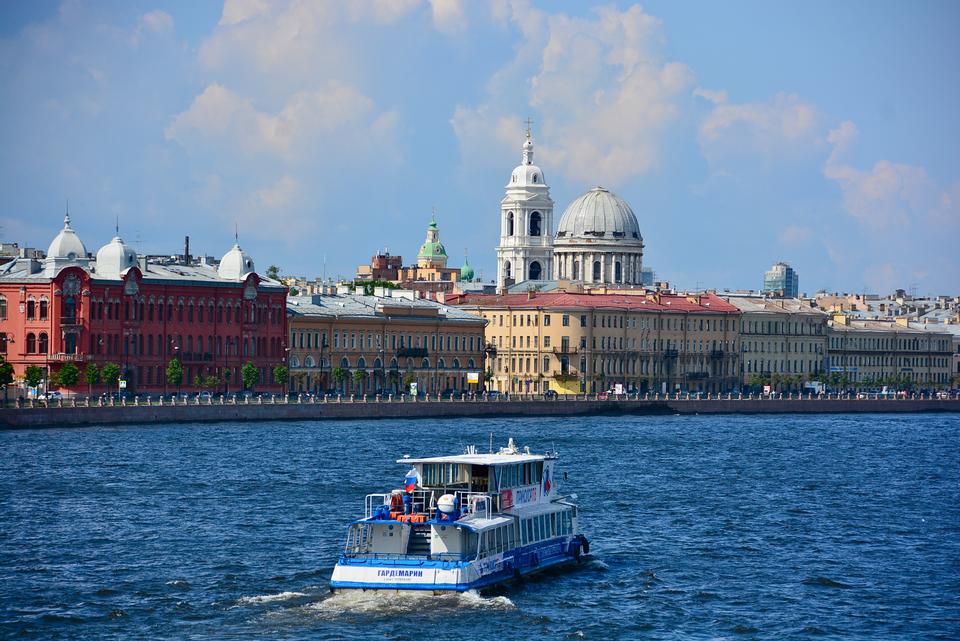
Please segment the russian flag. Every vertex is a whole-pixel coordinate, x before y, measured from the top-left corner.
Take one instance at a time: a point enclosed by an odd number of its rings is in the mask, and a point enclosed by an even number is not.
[[[415,489],[417,482],[417,472],[415,468],[411,468],[407,473],[404,479],[404,487],[406,492],[411,492]]]

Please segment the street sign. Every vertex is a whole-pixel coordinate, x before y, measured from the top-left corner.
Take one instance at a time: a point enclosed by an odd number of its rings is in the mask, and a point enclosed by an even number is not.
[[[126,389],[127,385],[127,381],[123,379],[119,379],[119,389]]]
[[[417,382],[411,382],[410,385],[410,394],[416,396],[418,391],[418,386]]]
[[[479,372],[467,372],[467,384],[479,384]]]

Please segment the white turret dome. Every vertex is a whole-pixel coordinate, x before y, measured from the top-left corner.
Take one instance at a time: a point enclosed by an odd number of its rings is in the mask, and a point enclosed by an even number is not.
[[[69,213],[64,217],[64,226],[50,244],[47,253],[47,258],[72,260],[85,259],[87,253],[84,245],[79,237],[71,227]]]
[[[250,273],[255,272],[255,266],[251,257],[241,249],[238,243],[236,243],[221,259],[218,269],[218,274],[220,278],[228,280],[241,280]]]
[[[558,242],[570,239],[579,239],[619,241],[624,244],[643,244],[637,219],[629,205],[623,200],[611,192],[601,187],[595,187],[575,200],[567,207],[559,221],[556,237]]]
[[[137,255],[135,251],[125,244],[121,237],[117,235],[106,245],[101,248],[97,253],[95,270],[98,277],[111,278],[120,278],[124,271],[137,264]]]
[[[534,186],[545,187],[545,181],[542,170],[537,166],[533,164],[533,144],[529,130],[526,139],[522,146],[522,163],[513,170],[508,188],[528,188]]]

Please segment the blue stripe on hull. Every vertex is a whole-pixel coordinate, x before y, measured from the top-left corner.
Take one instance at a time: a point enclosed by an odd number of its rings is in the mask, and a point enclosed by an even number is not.
[[[528,576],[540,571],[575,560],[575,556],[569,552],[570,548],[562,538],[549,541],[518,549],[503,557],[503,562],[507,567],[500,571],[486,575],[475,581],[465,584],[406,583],[402,584],[331,581],[331,589],[389,590],[442,591],[454,591],[461,592],[489,587],[509,580],[518,576]],[[406,560],[385,561],[381,560],[371,560],[370,565],[386,567],[409,567],[410,563]],[[544,549],[556,546],[559,542],[561,552],[541,559],[540,554]],[[423,567],[436,566],[427,561]],[[352,565],[361,565],[367,563],[348,563]]]

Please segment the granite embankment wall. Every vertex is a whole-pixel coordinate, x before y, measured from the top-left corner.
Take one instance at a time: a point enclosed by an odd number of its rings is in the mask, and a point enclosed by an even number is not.
[[[562,400],[481,401],[353,402],[202,405],[26,408],[0,410],[0,428],[23,428],[193,422],[277,421],[360,419],[532,416],[580,416],[622,414],[774,414],[797,413],[883,413],[960,412],[960,400],[909,399],[889,400],[822,399],[792,399],[612,400]]]

